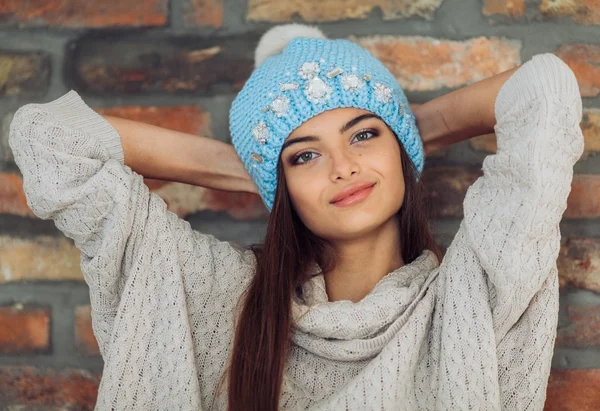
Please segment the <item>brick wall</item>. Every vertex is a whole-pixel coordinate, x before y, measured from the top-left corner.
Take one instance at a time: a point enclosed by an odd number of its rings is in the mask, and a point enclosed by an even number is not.
[[[253,49],[260,34],[277,22],[299,21],[318,22],[330,37],[352,37],[384,60],[415,104],[520,64],[540,52],[554,52],[575,70],[584,100],[585,155],[577,165],[572,191],[561,227],[564,245],[559,258],[561,289],[560,323],[546,410],[600,410],[600,200],[600,91],[600,3],[596,0],[264,0],[63,0],[59,1],[5,0],[0,5],[0,407],[93,409],[103,364],[90,326],[88,289],[80,274],[78,250],[48,221],[37,220],[26,206],[21,177],[7,145],[9,121],[17,108],[28,102],[47,102],[74,88],[98,111],[144,121],[178,130],[228,140],[227,119],[229,105],[251,70]],[[146,180],[149,187],[163,197],[172,211],[189,220],[193,227],[245,245],[259,241],[264,233],[266,212],[257,196],[223,193],[176,183]],[[452,147],[429,158],[424,176],[434,208],[434,226],[441,244],[447,246],[458,228],[466,189],[479,176],[482,159],[495,149],[495,138],[491,134]]]

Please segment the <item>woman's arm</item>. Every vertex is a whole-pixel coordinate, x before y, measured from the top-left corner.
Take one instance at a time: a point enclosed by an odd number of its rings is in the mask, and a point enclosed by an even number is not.
[[[110,116],[103,116],[117,131],[120,136],[124,151],[126,165],[139,174],[145,177],[180,182],[227,191],[239,191],[257,193],[257,189],[243,165],[232,145],[212,139],[174,131],[138,122]],[[512,69],[452,92],[421,105],[415,105],[413,109],[426,154],[472,137],[493,132],[496,121],[494,113],[494,102],[499,91],[504,83],[519,67]]]
[[[116,130],[120,136],[124,152],[125,164],[139,174],[145,177],[186,183],[204,187],[228,191],[239,191],[257,193],[257,189],[235,151],[232,145],[212,139],[174,131],[138,122],[110,116],[103,116]]]
[[[418,128],[423,142],[426,155],[450,145],[473,137],[494,132],[496,121],[494,110],[494,104],[499,91],[506,81],[521,66],[519,66],[444,95],[421,105],[415,106],[414,111]]]
[[[483,174],[467,191],[463,205],[464,217],[457,235],[475,255],[488,280],[490,291],[490,304],[497,341],[502,340],[532,304],[532,299],[544,286],[554,287],[556,278],[556,261],[560,247],[560,223],[571,187],[574,165],[583,151],[583,136],[579,125],[582,114],[582,103],[577,80],[572,70],[561,59],[549,53],[534,56],[509,77],[498,92],[494,86],[503,80],[505,72],[489,82],[490,91],[483,89],[469,94],[462,104],[469,105],[478,100],[482,102],[482,110],[472,109],[472,129],[481,130],[494,122],[498,145],[497,153],[486,156],[482,165]],[[496,95],[493,118],[488,111],[492,104],[483,98],[487,93]],[[453,116],[466,116],[468,109],[464,110],[457,103]],[[470,122],[466,119],[456,121],[464,126]],[[476,117],[488,117],[481,121]]]
[[[142,375],[151,375],[177,385],[180,380],[166,377],[174,370],[172,362],[162,360],[179,357],[176,371],[186,376],[186,382],[195,395],[193,404],[180,404],[178,396],[169,395],[178,388],[166,383],[155,389],[157,397],[173,399],[164,403],[166,409],[200,409],[199,383],[212,379],[212,374],[200,374],[195,361],[205,365],[203,370],[218,370],[221,357],[215,354],[210,342],[228,340],[230,314],[254,273],[253,255],[192,228],[189,223],[168,210],[164,201],[155,193],[150,192],[141,175],[125,165],[124,159],[137,168],[148,167],[151,176],[180,178],[178,172],[193,169],[193,162],[206,158],[207,163],[222,166],[208,155],[215,145],[190,144],[191,138],[140,124],[116,119],[114,123],[125,136],[120,136],[113,126],[89,107],[76,92],[72,91],[46,104],[27,104],[16,112],[10,126],[9,143],[17,164],[23,175],[23,188],[29,208],[41,219],[52,219],[59,230],[72,240],[81,253],[80,264],[83,277],[89,287],[93,327],[105,364],[102,387],[98,397],[98,409],[114,408],[116,396],[125,409],[151,409],[116,385],[124,381],[137,385]],[[194,340],[206,348],[194,357]],[[145,160],[160,167],[153,168],[144,164]],[[200,324],[198,331],[189,328]],[[149,351],[138,347],[151,347]]]

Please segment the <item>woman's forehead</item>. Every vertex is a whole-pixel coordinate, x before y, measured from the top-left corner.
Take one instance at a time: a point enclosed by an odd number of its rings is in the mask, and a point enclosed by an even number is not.
[[[369,111],[358,108],[338,108],[329,110],[312,117],[297,128],[287,137],[289,138],[310,135],[315,135],[325,133],[329,133],[333,131],[337,132],[344,124],[360,115],[367,114],[374,114]]]

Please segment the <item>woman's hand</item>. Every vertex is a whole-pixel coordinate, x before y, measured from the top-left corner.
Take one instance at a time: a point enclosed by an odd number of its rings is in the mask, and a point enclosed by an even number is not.
[[[232,145],[212,139],[174,131],[134,121],[108,116],[103,116],[116,130],[120,136],[124,152],[125,162],[132,170],[145,177],[178,182],[227,191],[236,191],[258,193],[257,189],[243,165]]]
[[[505,81],[521,66],[519,66],[444,95],[421,105],[411,105],[416,118],[417,125],[423,142],[425,155],[453,144],[476,136],[493,133],[496,122],[494,108],[497,95]]]

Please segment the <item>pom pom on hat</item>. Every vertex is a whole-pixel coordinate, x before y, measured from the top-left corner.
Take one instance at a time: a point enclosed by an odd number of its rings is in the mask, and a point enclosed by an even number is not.
[[[318,38],[325,39],[327,38],[319,28],[312,26],[297,24],[286,24],[273,27],[266,32],[261,38],[255,51],[255,68],[259,67],[268,57],[280,53],[293,38],[301,37],[310,38]]]

